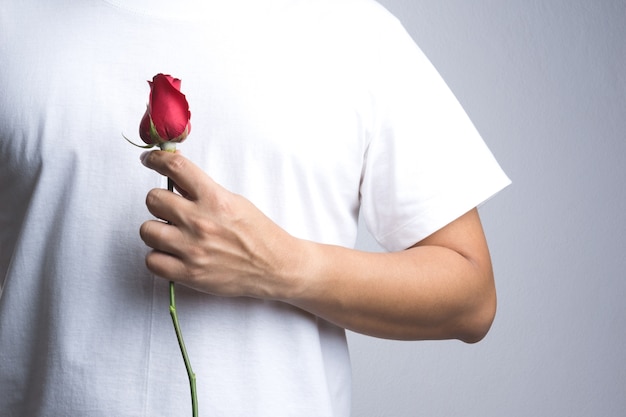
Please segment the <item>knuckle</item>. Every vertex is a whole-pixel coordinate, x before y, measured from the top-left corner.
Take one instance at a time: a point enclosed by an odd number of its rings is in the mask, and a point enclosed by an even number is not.
[[[196,216],[189,219],[189,226],[192,232],[195,236],[202,237],[206,237],[215,234],[217,229],[216,225],[213,221],[208,218],[204,216]]]
[[[159,192],[161,192],[157,189],[152,189],[147,193],[146,198],[146,205],[149,207],[155,206],[159,199]]]
[[[152,252],[151,252],[147,254],[145,258],[145,264],[147,268],[151,271],[154,271],[157,265],[156,265],[154,253]]]
[[[185,158],[177,154],[173,154],[166,162],[166,167],[168,171],[174,173],[178,173],[184,171],[187,163]]]
[[[187,265],[191,268],[195,267],[199,260],[206,256],[206,252],[204,248],[201,247],[197,244],[192,244],[190,245],[186,245],[184,253],[187,260]]]
[[[165,233],[166,233],[165,224],[159,221],[150,220],[145,222],[140,226],[139,233],[141,238],[145,244],[153,248],[159,245],[162,241],[166,240]]]
[[[210,286],[210,282],[207,278],[207,269],[202,265],[194,262],[190,263],[188,262],[184,264],[183,271],[181,271],[181,277],[185,282],[185,284],[193,288],[201,289],[205,291],[209,290]]]
[[[231,216],[237,213],[237,207],[240,207],[242,202],[242,197],[239,195],[222,188],[220,193],[218,195],[217,203],[221,211],[222,211],[226,214]]]
[[[147,240],[150,233],[151,226],[150,222],[144,222],[140,227],[139,231],[140,235],[140,236],[144,242]]]

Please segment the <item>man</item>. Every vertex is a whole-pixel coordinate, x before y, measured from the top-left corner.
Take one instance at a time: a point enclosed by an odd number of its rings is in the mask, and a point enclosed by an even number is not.
[[[15,0],[0,4],[0,245],[0,407],[7,415],[34,416],[186,415],[190,406],[186,377],[167,310],[167,280],[177,280],[179,317],[198,383],[200,416],[348,416],[350,403],[350,370],[344,329],[392,339],[457,339],[475,343],[485,335],[493,319],[496,299],[488,250],[475,207],[509,183],[444,82],[395,19],[371,0],[261,1],[58,1]],[[144,111],[147,80],[159,71],[181,78],[192,112],[193,132],[177,154],[156,151],[142,155],[143,170],[119,133],[134,131]],[[353,250],[359,210],[373,235],[390,253],[366,253]],[[167,175],[177,184],[179,194],[163,190]]]

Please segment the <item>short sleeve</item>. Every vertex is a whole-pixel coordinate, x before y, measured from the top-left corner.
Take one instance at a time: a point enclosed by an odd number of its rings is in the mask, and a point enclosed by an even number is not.
[[[456,98],[431,63],[397,21],[382,26],[378,44],[375,77],[372,83],[375,116],[373,132],[366,152],[361,187],[361,212],[368,230],[385,249],[392,251],[408,248],[482,203],[508,185],[510,181],[499,165]]]

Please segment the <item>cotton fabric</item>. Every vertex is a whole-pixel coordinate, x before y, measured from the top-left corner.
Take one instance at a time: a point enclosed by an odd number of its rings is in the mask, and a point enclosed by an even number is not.
[[[359,210],[375,238],[390,251],[407,248],[497,193],[509,182],[447,86],[397,20],[379,5],[369,0],[191,1],[6,0],[0,3],[0,368],[0,410],[7,416],[167,416],[191,414],[187,378],[169,317],[167,282],[150,274],[143,263],[147,250],[137,234],[140,224],[151,217],[143,201],[150,188],[165,187],[165,179],[139,165],[139,151],[126,143],[121,135],[138,138],[137,127],[147,100],[147,80],[160,71],[180,78],[191,109],[193,132],[179,149],[223,186],[249,199],[279,225],[298,238],[351,247],[355,243]],[[287,304],[244,298],[219,298],[178,287],[177,304],[185,340],[198,382],[200,413],[207,416],[348,416],[350,407],[350,368],[344,330]]]

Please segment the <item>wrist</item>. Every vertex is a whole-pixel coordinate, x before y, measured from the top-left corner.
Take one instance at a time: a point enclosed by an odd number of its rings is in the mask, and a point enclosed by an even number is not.
[[[319,289],[319,284],[322,266],[322,258],[320,254],[320,245],[311,241],[295,238],[291,238],[293,239],[287,247],[286,255],[282,259],[281,266],[278,271],[280,287],[277,296],[277,300],[296,305],[313,296]]]

